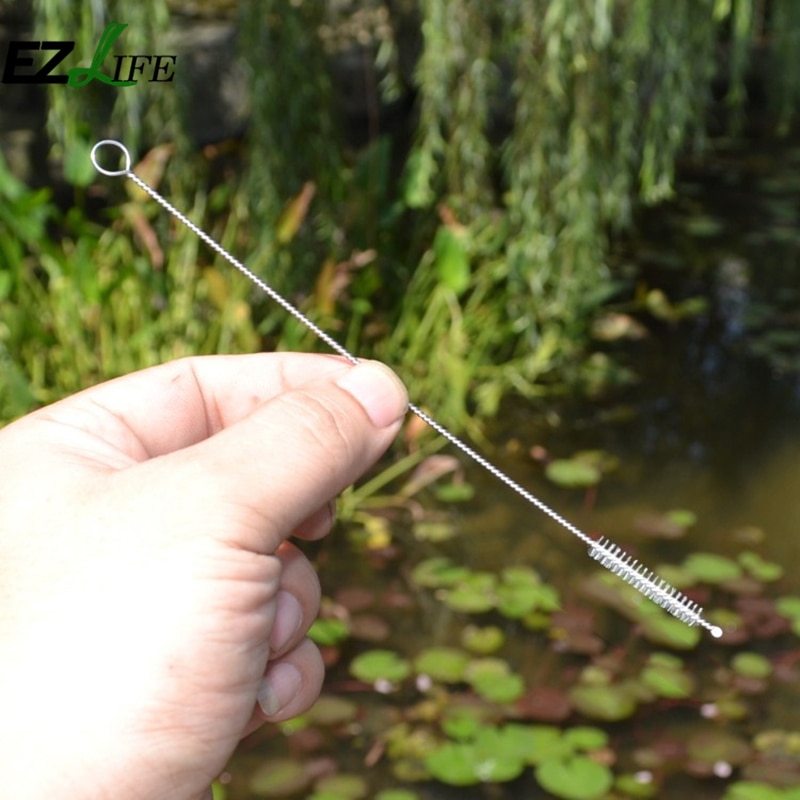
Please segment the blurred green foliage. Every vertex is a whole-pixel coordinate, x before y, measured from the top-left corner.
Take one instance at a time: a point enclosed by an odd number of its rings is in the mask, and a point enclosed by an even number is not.
[[[240,48],[252,109],[246,141],[231,165],[223,146],[196,152],[185,131],[186,105],[193,102],[178,68],[175,84],[141,83],[124,90],[95,82],[79,90],[50,86],[48,128],[53,156],[74,188],[74,208],[62,215],[47,195],[4,180],[1,238],[6,259],[0,277],[1,417],[7,418],[92,382],[178,354],[276,347],[313,349],[313,336],[253,293],[142,199],[127,199],[110,227],[102,228],[87,211],[88,149],[101,136],[117,135],[151,168],[154,149],[169,142],[162,187],[171,200],[226,240],[236,255],[359,354],[389,361],[442,422],[457,427],[494,412],[508,391],[535,396],[552,373],[577,360],[592,311],[615,289],[606,262],[608,233],[627,224],[637,203],[655,203],[671,194],[676,158],[687,144],[702,142],[713,81],[726,85],[723,107],[732,126],[742,122],[749,54],[755,42],[767,43],[775,129],[787,131],[800,87],[799,49],[790,44],[800,33],[800,6],[792,0],[596,0],[518,0],[494,4],[476,0],[340,3],[241,0],[232,11],[238,15]],[[35,0],[35,28],[40,38],[77,40],[76,52],[91,53],[108,21],[126,22],[125,52],[153,52],[187,9],[166,0],[61,3],[57,0]],[[335,89],[334,70],[355,51],[368,86],[365,145],[354,146],[343,133],[342,90]],[[380,127],[381,106],[413,95],[416,110],[385,130]],[[103,182],[108,197],[123,190]]]

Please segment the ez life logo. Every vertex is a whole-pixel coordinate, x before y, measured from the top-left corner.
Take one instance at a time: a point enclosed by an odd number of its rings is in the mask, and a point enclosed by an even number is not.
[[[65,75],[52,74],[52,70],[61,63],[74,49],[75,41],[23,41],[15,40],[10,42],[2,78],[2,83],[47,84],[65,84],[75,87],[85,86],[95,79],[107,84],[120,87],[136,85],[136,74],[143,73],[146,66],[152,64],[150,82],[172,82],[177,55],[124,55],[115,57],[116,65],[113,78],[101,71],[102,64],[113,44],[128,24],[110,22],[102,34],[90,66],[70,68]],[[36,72],[19,72],[18,68],[34,67],[34,58],[20,54],[31,50],[56,51]],[[123,65],[129,60],[127,75],[123,77]]]

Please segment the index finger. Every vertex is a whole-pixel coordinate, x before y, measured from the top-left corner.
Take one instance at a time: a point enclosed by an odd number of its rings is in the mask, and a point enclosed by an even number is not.
[[[90,388],[36,412],[21,421],[50,421],[66,425],[72,433],[89,433],[137,462],[179,450],[197,443],[234,424],[247,416],[258,406],[278,395],[317,379],[337,376],[346,372],[353,365],[335,355],[295,353],[261,353],[249,355],[191,357],[170,362],[127,375]],[[53,443],[52,428],[47,434]]]

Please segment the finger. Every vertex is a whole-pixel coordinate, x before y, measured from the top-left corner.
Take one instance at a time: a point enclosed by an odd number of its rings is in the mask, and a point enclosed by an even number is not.
[[[295,647],[305,636],[309,628],[318,615],[321,593],[319,580],[315,571],[307,559],[295,545],[285,541],[278,550],[276,554],[282,565],[280,587],[276,598],[277,604],[273,627],[270,637],[270,658],[276,659]]]
[[[188,484],[194,487],[193,494],[215,509],[233,506],[241,523],[225,532],[229,544],[269,554],[308,517],[310,509],[317,509],[364,473],[386,449],[397,432],[407,406],[407,396],[401,383],[391,371],[376,362],[363,362],[356,366],[341,365],[314,381],[282,393],[259,406],[246,417],[199,444],[141,465],[162,489],[173,494]]]
[[[349,369],[350,364],[338,356],[311,354],[271,353],[234,356],[212,356],[181,359],[117,378],[86,390],[40,410],[19,421],[17,425],[24,426],[45,420],[59,423],[65,435],[78,431],[87,433],[139,461],[190,446],[243,419],[259,405],[281,393],[329,375],[340,375]],[[53,442],[53,426],[46,430],[48,441]]]
[[[309,541],[315,541],[325,537],[331,530],[335,522],[336,506],[335,500],[329,500],[323,506],[300,523],[295,529],[293,533],[295,537]]]
[[[248,732],[267,720],[276,722],[291,718],[304,712],[318,699],[324,678],[324,664],[317,648],[309,639],[303,639],[299,645],[280,659],[270,663],[258,694],[258,701],[248,728]]]

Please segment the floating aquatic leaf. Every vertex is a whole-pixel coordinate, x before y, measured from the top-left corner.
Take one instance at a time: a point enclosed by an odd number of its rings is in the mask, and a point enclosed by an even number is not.
[[[544,583],[538,573],[530,567],[524,566],[506,567],[501,574],[501,581],[496,591],[497,599],[497,608],[504,616],[515,618],[529,617],[533,612],[539,611],[550,613],[556,611],[560,608],[560,600],[557,590],[551,585]]]
[[[542,581],[540,574],[530,566],[524,565],[516,565],[505,567],[501,573],[501,580],[504,584],[511,585],[540,585]]]
[[[497,587],[495,604],[498,610],[503,616],[513,619],[518,619],[525,616],[539,607],[541,601],[548,602],[547,587],[520,584],[514,585],[502,584]]]
[[[387,650],[373,650],[361,654],[355,657],[350,664],[350,671],[353,676],[367,683],[374,683],[381,680],[397,683],[406,678],[411,673],[411,665],[406,659],[402,658],[395,652]]]
[[[450,742],[443,745],[427,755],[425,759],[425,764],[431,776],[447,784],[457,786],[468,786],[477,784],[481,780],[475,772],[475,755],[473,746]]]
[[[433,520],[422,520],[414,524],[413,529],[414,538],[420,541],[428,541],[437,543],[446,541],[454,537],[457,532],[456,527],[452,522]]]
[[[456,683],[463,680],[466,667],[469,661],[469,655],[465,652],[452,647],[432,647],[422,651],[414,660],[414,668],[417,673],[427,675],[434,680],[446,683]]]
[[[315,796],[328,795],[346,800],[359,800],[367,796],[369,790],[365,778],[359,775],[341,773],[322,778],[315,784]]]
[[[653,773],[646,771],[642,771],[637,773],[628,773],[618,776],[615,781],[615,788],[619,790],[626,798],[633,798],[636,800],[646,800],[657,796],[660,786],[654,779]]]
[[[484,715],[477,708],[463,707],[457,707],[446,710],[442,722],[442,729],[450,738],[462,741],[474,739],[485,724]]]
[[[584,751],[598,750],[607,746],[608,742],[608,734],[601,729],[595,727],[585,726],[578,726],[567,729],[564,733],[564,738],[575,750]]]
[[[731,660],[731,667],[736,674],[747,678],[766,679],[772,674],[773,670],[772,664],[769,659],[760,654],[752,652],[739,652]]]
[[[563,761],[559,760],[545,761],[535,768],[536,779],[542,787],[556,797],[566,800],[592,800],[603,797],[613,785],[613,774],[609,768],[584,756],[577,755]]]
[[[416,565],[412,573],[412,580],[416,585],[428,588],[451,586],[467,577],[471,573],[467,567],[453,564],[451,560],[445,557],[434,557],[425,560]]]
[[[650,641],[659,645],[681,650],[692,650],[701,642],[702,632],[699,627],[691,627],[655,606],[641,608],[639,623],[644,637]]]
[[[720,764],[724,764],[734,768],[746,763],[751,757],[752,750],[749,744],[741,738],[725,730],[714,728],[710,728],[690,736],[687,743],[687,751],[689,760],[686,765],[686,770],[695,775],[705,776],[713,774]]]
[[[306,719],[310,724],[330,726],[340,725],[352,721],[358,713],[358,706],[353,701],[336,695],[324,694],[319,697],[315,703],[306,713]]]
[[[701,707],[701,713],[704,718],[716,720],[722,722],[728,722],[741,721],[747,719],[750,715],[750,708],[744,701],[737,697],[725,697],[710,703],[704,703]]]
[[[702,214],[685,218],[684,223],[687,233],[692,236],[700,238],[715,237],[724,231],[724,225],[722,220]]]
[[[713,584],[718,584],[737,579],[742,576],[742,567],[735,561],[723,556],[711,553],[697,552],[690,555],[684,563],[685,568],[701,581]]]
[[[514,749],[529,765],[535,765],[546,761],[566,758],[574,753],[574,747],[565,737],[562,731],[557,727],[546,725],[535,725],[527,726],[515,724],[510,724],[506,727],[509,737],[508,746]]]
[[[419,800],[419,795],[415,792],[404,789],[385,789],[377,793],[374,800]]]
[[[800,597],[794,596],[786,596],[779,598],[776,602],[776,610],[783,616],[793,620],[800,620]]]
[[[475,764],[475,771],[482,781],[487,783],[504,782],[515,779],[523,772],[525,765],[524,757],[515,750],[509,747],[509,738],[506,731],[491,727],[481,729],[474,742]]]
[[[520,698],[525,692],[524,680],[518,675],[512,672],[507,662],[494,658],[475,659],[467,665],[464,678],[481,697],[491,702],[500,703],[510,703]]]
[[[726,643],[731,641],[731,636],[735,634],[737,631],[747,638],[741,614],[729,609],[721,608],[714,608],[707,612],[706,617],[709,623],[719,626],[723,629],[723,637]]]
[[[558,459],[549,463],[545,469],[545,474],[548,479],[558,486],[566,488],[586,488],[596,485],[600,481],[602,476],[600,470],[594,465],[576,458],[571,459]]]
[[[659,697],[670,698],[683,698],[690,697],[694,688],[694,680],[691,675],[684,670],[682,661],[667,654],[653,654],[640,674],[641,682]]]
[[[293,795],[308,788],[311,781],[309,771],[304,763],[294,759],[282,758],[280,759],[269,759],[263,762],[251,776],[249,786],[250,792],[256,796],[270,798],[280,798]]]
[[[787,793],[782,789],[772,787],[764,783],[752,781],[740,781],[728,787],[723,797],[723,800],[787,800]]]
[[[685,529],[695,525],[697,521],[697,515],[693,511],[686,509],[672,509],[666,513],[666,516],[672,523]]]
[[[784,570],[782,566],[776,563],[764,560],[760,555],[751,551],[745,551],[738,555],[738,561],[750,575],[759,581],[764,582],[772,582],[780,579],[784,575]]]
[[[335,646],[345,640],[349,635],[349,629],[348,624],[345,620],[330,618],[318,618],[310,627],[307,634],[316,644],[324,646]]]
[[[435,486],[435,494],[438,500],[445,503],[460,503],[469,501],[475,496],[475,487],[471,484],[464,481],[459,481]]]
[[[695,522],[693,512],[678,510],[674,510],[663,513],[655,512],[647,512],[639,514],[633,521],[634,526],[638,531],[647,536],[658,539],[676,539],[684,536],[687,530]]]
[[[480,655],[489,655],[497,651],[502,647],[506,640],[504,632],[498,626],[488,626],[480,627],[473,625],[466,625],[461,632],[461,644],[468,650],[473,653]]]
[[[469,574],[451,588],[442,590],[438,596],[446,606],[454,610],[466,613],[481,613],[491,610],[495,604],[495,590],[497,579],[492,573],[478,572]]]
[[[674,587],[683,591],[694,586],[698,583],[696,576],[680,565],[668,563],[661,563],[656,566],[654,571],[660,578]]]
[[[609,722],[618,721],[632,716],[636,710],[637,704],[636,692],[628,685],[583,685],[579,684],[570,690],[569,697],[576,710],[591,718]]]

